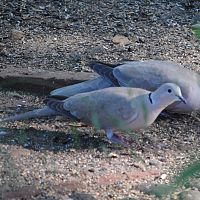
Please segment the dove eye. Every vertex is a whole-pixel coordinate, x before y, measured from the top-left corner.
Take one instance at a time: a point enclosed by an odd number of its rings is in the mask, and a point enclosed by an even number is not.
[[[168,89],[168,93],[171,93],[173,91],[170,89]]]

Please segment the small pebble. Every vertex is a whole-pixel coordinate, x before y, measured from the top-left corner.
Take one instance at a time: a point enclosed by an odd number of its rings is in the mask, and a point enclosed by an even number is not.
[[[167,174],[163,174],[159,177],[163,180],[167,178]]]

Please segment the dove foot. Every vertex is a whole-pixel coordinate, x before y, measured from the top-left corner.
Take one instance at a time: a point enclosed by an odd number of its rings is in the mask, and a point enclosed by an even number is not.
[[[119,144],[123,146],[128,147],[130,146],[130,141],[126,138],[118,134],[112,133],[114,132],[110,129],[106,130],[106,133],[107,137],[111,142],[115,144]]]

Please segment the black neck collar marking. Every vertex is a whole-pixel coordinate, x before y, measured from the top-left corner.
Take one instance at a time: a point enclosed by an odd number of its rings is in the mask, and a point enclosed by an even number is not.
[[[152,105],[153,103],[151,96],[151,93],[149,93],[148,97],[149,95],[149,100]]]

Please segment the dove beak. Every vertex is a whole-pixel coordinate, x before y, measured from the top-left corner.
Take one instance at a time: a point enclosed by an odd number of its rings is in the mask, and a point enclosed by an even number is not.
[[[176,95],[180,101],[182,101],[185,105],[186,103],[186,101],[184,97],[177,95]]]

